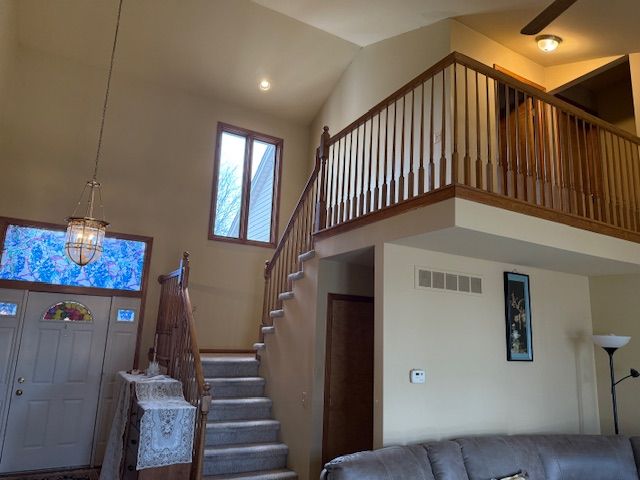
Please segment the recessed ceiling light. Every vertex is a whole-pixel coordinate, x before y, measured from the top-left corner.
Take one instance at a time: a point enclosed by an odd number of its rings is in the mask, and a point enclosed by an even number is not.
[[[562,38],[554,35],[540,35],[536,37],[537,46],[540,50],[546,53],[552,52],[556,50],[561,42],[562,42]]]
[[[265,91],[266,91],[270,90],[271,86],[270,80],[264,79],[260,81],[259,86],[260,90]]]

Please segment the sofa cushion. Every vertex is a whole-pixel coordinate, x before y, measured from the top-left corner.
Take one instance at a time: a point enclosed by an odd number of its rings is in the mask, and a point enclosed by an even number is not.
[[[401,479],[424,480],[440,480],[435,478],[432,472],[426,449],[419,445],[397,446],[383,448],[379,450],[355,453],[339,457],[325,465],[325,470],[322,477],[328,480],[394,480]]]
[[[640,477],[640,437],[632,437],[630,440],[635,459],[636,467],[638,471]]]
[[[628,437],[620,436],[569,435],[551,435],[534,437],[538,453],[544,465],[547,480],[577,480],[581,479],[598,480],[639,480],[631,444]]]
[[[423,445],[427,452],[433,474],[436,480],[468,480],[466,470],[461,451],[460,445],[451,441],[440,441],[427,443]]]
[[[527,472],[530,480],[546,480],[544,466],[537,452],[535,436],[487,436],[485,437],[467,437],[454,440],[461,446],[462,454],[467,471],[470,480],[483,480],[506,477],[520,471]]]

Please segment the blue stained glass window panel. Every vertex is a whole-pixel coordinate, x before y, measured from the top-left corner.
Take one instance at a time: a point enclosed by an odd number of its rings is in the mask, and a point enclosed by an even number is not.
[[[104,239],[104,249],[100,259],[82,268],[69,260],[65,252],[65,232],[56,230],[15,225],[8,225],[0,265],[0,279],[47,283],[57,285],[111,289],[133,291],[141,291],[143,278],[146,249],[146,242],[108,237]]]
[[[6,302],[0,302],[0,316],[16,316],[17,314],[18,305],[16,303]]]
[[[116,320],[119,322],[134,322],[135,320],[135,312],[134,310],[126,309],[118,309],[117,312],[117,316]]]

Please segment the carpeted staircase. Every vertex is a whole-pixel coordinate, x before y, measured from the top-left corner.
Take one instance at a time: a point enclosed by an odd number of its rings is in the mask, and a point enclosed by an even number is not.
[[[215,355],[202,357],[204,374],[211,387],[213,397],[207,427],[204,460],[204,467],[205,480],[223,479],[252,480],[282,480],[297,479],[295,472],[286,469],[287,463],[288,447],[279,441],[280,423],[272,418],[271,409],[271,400],[264,395],[265,380],[258,376],[259,363],[254,356],[222,355]]]

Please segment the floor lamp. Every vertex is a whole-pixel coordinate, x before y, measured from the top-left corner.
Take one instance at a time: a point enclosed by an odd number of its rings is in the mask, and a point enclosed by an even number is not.
[[[605,335],[593,335],[593,342],[603,348],[609,356],[609,363],[611,383],[611,390],[615,435],[619,434],[618,414],[617,410],[616,387],[619,383],[631,377],[635,378],[640,377],[640,372],[634,369],[630,369],[630,374],[617,381],[615,379],[613,360],[614,353],[620,348],[624,346],[630,341],[631,337],[627,336]]]

